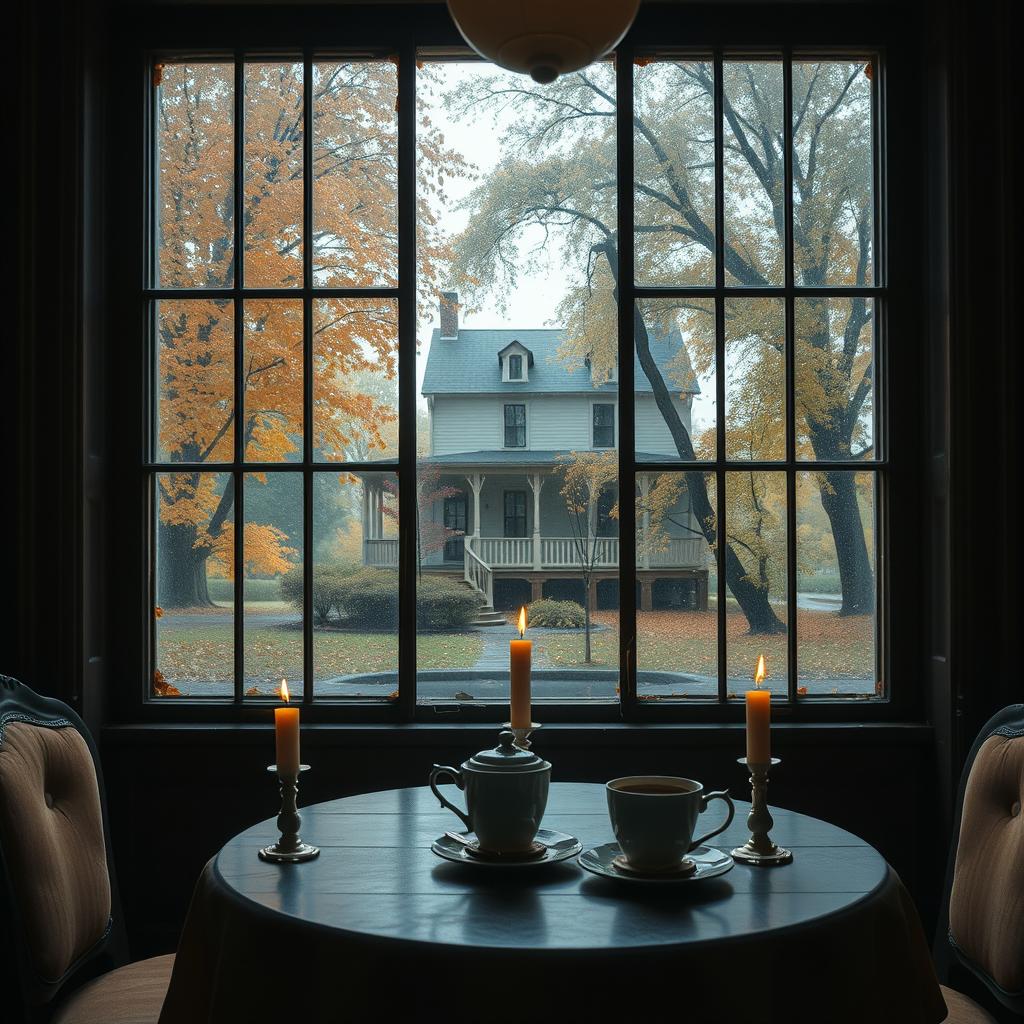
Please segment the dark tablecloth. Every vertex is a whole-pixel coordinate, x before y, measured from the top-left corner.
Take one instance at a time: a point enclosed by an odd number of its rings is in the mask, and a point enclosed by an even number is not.
[[[814,1022],[818,1024],[936,1024],[947,1015],[916,909],[897,876],[866,843],[814,819],[777,810],[776,833],[823,844],[834,832],[836,846],[794,846],[794,865],[762,870],[740,865],[723,878],[667,890],[624,886],[585,875],[573,862],[509,880],[436,860],[426,837],[444,821],[420,795],[388,824],[386,803],[375,818],[371,795],[305,809],[304,838],[324,845],[319,861],[282,867],[259,863],[255,851],[274,831],[269,821],[236,838],[206,866],[195,889],[160,1024],[369,1021],[631,1021]],[[563,818],[585,842],[606,818],[595,811],[595,786],[562,786],[562,807],[581,807]],[[391,845],[373,849],[358,831],[365,825]],[[735,825],[720,839],[740,840],[744,829]]]

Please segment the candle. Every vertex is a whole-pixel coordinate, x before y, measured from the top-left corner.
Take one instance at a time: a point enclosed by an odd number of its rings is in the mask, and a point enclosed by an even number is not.
[[[765,657],[761,654],[758,659],[755,675],[755,688],[746,692],[746,753],[748,764],[767,765],[771,763],[770,746],[770,721],[771,695],[769,690],[760,688],[766,676]]]
[[[297,777],[299,773],[300,756],[299,733],[299,708],[286,706],[274,709],[277,771],[280,777]],[[290,700],[286,680],[282,679],[280,690],[281,698],[286,702]]]
[[[524,639],[526,624],[526,609],[522,606],[517,624],[521,639],[510,641],[511,723],[512,728],[529,728],[531,724],[531,671],[532,641]]]

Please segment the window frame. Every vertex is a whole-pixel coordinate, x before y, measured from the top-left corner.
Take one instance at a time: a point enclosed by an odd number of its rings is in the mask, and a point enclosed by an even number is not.
[[[920,456],[919,399],[890,407],[885,398],[896,382],[913,380],[912,369],[923,348],[916,318],[923,281],[896,256],[918,251],[921,215],[891,199],[912,195],[913,169],[920,166],[911,131],[895,146],[886,125],[920,113],[919,58],[912,39],[870,5],[852,5],[842,11],[795,12],[784,5],[768,5],[746,24],[740,41],[729,11],[698,6],[688,34],[702,45],[680,47],[680,52],[749,51],[826,56],[874,53],[877,78],[875,131],[876,193],[876,236],[879,282],[889,289],[884,331],[879,335],[877,399],[889,453],[883,467],[891,472],[878,489],[880,657],[890,693],[884,701],[801,702],[772,707],[778,721],[836,722],[900,720],[921,706],[921,694],[909,680],[919,672],[912,639],[922,636],[921,614],[901,611],[915,602],[897,599],[911,594],[908,581],[922,566],[922,551],[915,545],[891,547],[890,535],[913,536],[923,505],[913,501],[924,473]],[[213,9],[191,25],[173,25],[147,11],[132,12],[119,27],[118,41],[135,52],[140,95],[146,96],[152,60],[200,53],[237,59],[287,51],[287,55],[353,56],[352,39],[360,40],[359,56],[399,56],[399,218],[415,217],[415,192],[401,183],[414,173],[414,62],[422,45],[464,52],[461,41],[443,10],[417,9],[400,29],[380,9],[353,7],[345,33],[329,26],[321,11],[308,11],[286,20],[271,10],[257,10],[242,31],[235,10]],[[126,312],[125,322],[145,327],[145,316],[123,281],[138,280],[139,252],[146,258],[149,112],[124,89],[111,89],[110,108],[125,113],[139,161],[128,160],[109,177],[110,198],[133,197],[138,216],[114,225],[115,271],[120,264],[122,285],[111,286],[110,310]],[[151,628],[147,599],[123,619],[140,642],[126,642],[114,662],[139,684],[111,697],[121,716],[156,720],[263,721],[265,706],[222,701],[149,699]],[[635,609],[627,609],[622,634],[622,700],[585,706],[544,706],[547,721],[736,722],[742,720],[742,703],[646,707],[635,698]],[[618,50],[618,165],[632,167],[632,140],[622,133],[631,98],[633,59],[657,48],[678,23],[664,12],[645,9]],[[152,496],[147,487],[118,479],[110,493],[126,503],[111,514],[112,529],[137,551],[139,591],[151,598]],[[400,396],[400,450],[415,449],[414,338],[409,328],[415,301],[408,288],[400,295],[400,372],[407,383]],[[317,701],[311,711],[319,721],[413,721],[431,709],[416,709],[414,693],[405,692],[390,707]],[[627,399],[619,408],[620,494],[639,470],[624,439],[634,437],[633,407]],[[108,386],[133,395],[145,376],[145,359],[130,356],[109,373]],[[138,441],[122,430],[110,443],[111,456],[124,464],[149,465]],[[623,521],[620,539],[620,590],[636,582],[635,543]],[[620,303],[620,389],[633,391],[632,337],[621,329],[628,300]],[[407,459],[364,467],[366,471],[398,470],[406,522],[416,467]],[[871,24],[870,43],[847,47],[820,43],[850,37],[849,24]],[[415,606],[408,580],[408,539],[403,539],[403,617],[408,622]],[[415,254],[407,244],[399,253],[400,281],[415,278]],[[498,721],[498,713],[465,708],[460,721]],[[139,411],[143,437],[149,432],[151,398],[146,390]],[[906,349],[890,352],[884,336],[899,330]],[[909,639],[896,659],[887,639],[896,632]],[[630,225],[632,203],[620,203],[620,229]],[[622,232],[623,254],[632,255],[632,233]],[[643,290],[627,281],[626,293],[639,298]],[[900,185],[888,192],[885,185],[896,176]],[[893,268],[884,280],[881,260]],[[627,508],[623,520],[635,518]]]
[[[506,450],[525,450],[529,448],[528,425],[529,421],[528,408],[528,402],[502,402],[502,413],[503,441],[502,448]],[[508,423],[508,409],[522,409],[522,423]],[[516,432],[515,436],[519,437],[519,431],[522,431],[522,443],[508,443],[510,429]]]
[[[520,382],[524,380],[523,373],[523,357],[521,353],[511,353],[508,357],[508,380],[511,382]],[[515,368],[516,372],[512,372]]]
[[[617,448],[618,434],[618,402],[592,401],[590,406],[591,412],[591,448],[598,450],[613,450]],[[611,429],[611,442],[599,445],[597,437],[598,425],[596,421],[598,408],[611,408],[611,423],[600,425],[605,429]]]
[[[524,538],[529,536],[529,496],[527,490],[520,488],[505,488],[503,492],[503,538]],[[522,505],[522,514],[514,511],[511,518],[514,523],[521,520],[522,528],[522,533],[509,533],[509,498],[521,499]]]

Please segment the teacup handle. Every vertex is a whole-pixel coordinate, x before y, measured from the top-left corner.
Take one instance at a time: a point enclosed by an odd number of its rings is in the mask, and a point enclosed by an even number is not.
[[[465,824],[468,831],[473,832],[473,827],[467,814],[462,811],[443,796],[437,788],[437,779],[442,776],[448,776],[461,791],[465,788],[461,773],[458,769],[452,767],[434,764],[429,777],[429,786],[440,802],[441,806],[452,810]]]
[[[691,852],[710,839],[725,831],[733,821],[735,810],[732,800],[727,791],[719,791],[702,795],[700,811],[702,814],[711,801],[716,799],[723,800],[728,806],[728,814],[723,824],[692,842],[687,852]]]

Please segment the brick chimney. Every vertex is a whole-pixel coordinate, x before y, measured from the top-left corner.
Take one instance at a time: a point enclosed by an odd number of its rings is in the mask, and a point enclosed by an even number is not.
[[[439,336],[441,340],[455,340],[458,336],[458,293],[453,291],[440,292],[439,312],[440,316],[440,332]]]

